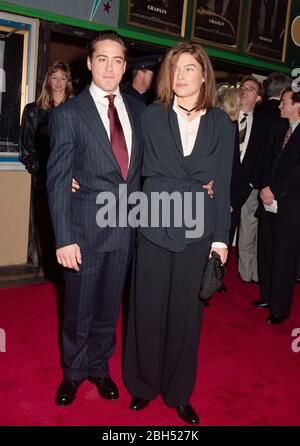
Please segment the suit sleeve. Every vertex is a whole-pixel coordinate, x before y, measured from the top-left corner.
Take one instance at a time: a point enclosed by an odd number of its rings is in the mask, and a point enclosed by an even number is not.
[[[49,206],[54,228],[57,248],[76,243],[72,236],[71,225],[71,206],[72,194],[71,187],[75,147],[74,142],[73,129],[75,125],[75,120],[70,110],[63,106],[53,110],[49,117],[50,155],[47,167],[47,185]]]
[[[300,183],[300,159],[298,159],[298,163],[289,171],[289,175],[288,176],[284,176],[278,177],[277,181],[271,185],[271,189],[274,195],[276,200],[288,194],[293,188],[298,187],[299,187]]]
[[[212,242],[222,242],[228,244],[229,238],[229,233],[231,221],[230,202],[230,188],[235,140],[235,129],[233,124],[227,118],[223,120],[223,123],[217,144],[217,151],[219,154],[219,161],[216,175],[214,188],[215,210],[215,229]]]

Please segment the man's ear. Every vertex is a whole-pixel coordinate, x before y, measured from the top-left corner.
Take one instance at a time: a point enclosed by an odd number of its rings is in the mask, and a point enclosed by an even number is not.
[[[91,62],[90,57],[87,57],[87,66],[90,71],[91,71]]]

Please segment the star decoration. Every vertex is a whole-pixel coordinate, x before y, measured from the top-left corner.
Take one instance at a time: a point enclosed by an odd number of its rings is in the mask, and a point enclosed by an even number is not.
[[[104,12],[107,12],[109,15],[111,6],[108,1],[107,3],[105,3],[103,4],[104,8]]]

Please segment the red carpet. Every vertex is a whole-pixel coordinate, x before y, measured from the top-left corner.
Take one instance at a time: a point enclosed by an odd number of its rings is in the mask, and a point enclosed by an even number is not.
[[[258,297],[258,286],[241,283],[232,267],[227,276],[226,284],[229,290],[227,294],[216,294],[210,307],[206,309],[199,353],[198,378],[192,401],[200,416],[202,425],[240,425],[300,425],[300,353],[294,353],[291,348],[292,338],[291,333],[294,328],[300,328],[300,286],[297,286],[291,319],[278,326],[269,326],[264,323],[268,311],[253,308],[251,300]],[[67,408],[55,407],[54,396],[62,375],[59,363],[59,354],[57,338],[57,316],[55,292],[51,284],[0,290],[0,327],[6,331],[6,352],[0,352],[0,426],[91,425],[106,426],[123,425],[167,425],[182,425],[174,410],[166,407],[160,398],[143,411],[135,413],[128,409],[129,396],[121,380],[121,323],[118,327],[118,346],[110,364],[111,374],[120,386],[121,395],[118,401],[105,401],[99,397],[95,387],[87,381],[80,387],[76,401]]]

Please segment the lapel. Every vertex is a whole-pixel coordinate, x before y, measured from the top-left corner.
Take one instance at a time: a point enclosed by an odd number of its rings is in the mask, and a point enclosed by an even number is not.
[[[253,119],[250,133],[245,155],[244,154],[243,160],[239,163],[242,165],[246,165],[248,161],[252,159],[255,155],[256,151],[254,150],[259,142],[260,141],[256,141],[256,144],[254,144],[255,140],[257,137],[256,135],[259,123],[258,120],[256,111],[254,109],[253,115]]]
[[[215,128],[215,118],[212,111],[201,116],[200,124],[198,130],[193,150],[192,155],[198,153],[198,158],[203,161],[206,160],[213,147]]]
[[[85,123],[90,130],[95,136],[98,143],[99,148],[103,150],[122,178],[121,170],[118,163],[115,157],[111,147],[110,141],[93,99],[89,91],[89,85],[81,94],[80,96],[77,96],[78,102],[78,112],[81,118]]]
[[[299,139],[300,133],[300,124],[298,124],[298,125],[292,133],[288,141],[283,149],[281,147],[278,163],[284,163],[286,159],[290,158],[291,153],[294,149],[298,150],[298,145],[296,144],[296,140]],[[282,141],[281,146],[282,147],[285,136],[285,134],[284,133]]]
[[[295,146],[295,142],[298,137],[299,139],[300,131],[300,123],[299,123],[292,133],[286,145],[283,150],[283,154],[286,150],[287,152],[291,146]]]
[[[293,163],[294,158],[293,157],[293,151],[298,149],[299,144],[296,143],[297,139],[300,139],[300,123],[293,132],[288,141],[283,149],[282,148],[286,133],[286,131],[284,131],[278,141],[277,149],[274,156],[273,160],[273,164],[272,175],[279,175],[282,168],[286,169],[289,164]]]
[[[181,137],[178,122],[177,116],[174,110],[173,109],[173,100],[172,102],[168,107],[168,118],[172,136],[177,152],[176,151],[177,159],[181,160],[183,157],[183,151]]]
[[[136,164],[136,160],[138,155],[138,148],[137,143],[138,129],[136,124],[136,120],[133,115],[130,105],[128,102],[127,98],[121,93],[130,122],[132,134],[132,141],[131,154],[128,173],[127,181],[129,181],[131,177],[134,172],[134,165]],[[140,117],[137,118],[140,119]]]

